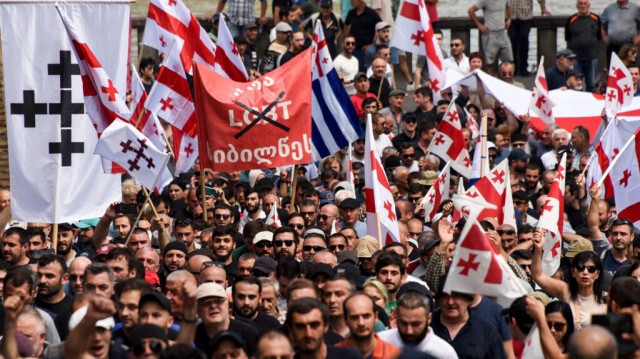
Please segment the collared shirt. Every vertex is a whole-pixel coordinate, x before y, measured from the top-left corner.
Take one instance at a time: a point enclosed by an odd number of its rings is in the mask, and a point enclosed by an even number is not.
[[[419,343],[414,346],[414,349],[434,356],[440,359],[457,359],[458,356],[452,346],[436,335],[430,326],[429,330],[424,339]],[[378,333],[382,339],[400,348],[404,348],[405,344],[400,336],[398,329],[391,329]]]
[[[449,331],[442,323],[440,319],[441,312],[438,308],[434,313],[431,325],[435,334],[450,344],[455,350],[459,357],[472,359],[473,358],[506,358],[504,348],[501,337],[497,331],[492,325],[470,313],[467,321],[464,325],[452,339]]]
[[[227,14],[231,23],[242,26],[255,22],[254,7],[255,0],[232,0],[228,2],[228,7]],[[268,1],[266,0],[259,0],[265,3]],[[222,1],[227,2],[226,0]]]
[[[533,0],[510,0],[511,9],[511,13],[512,19],[525,20],[529,20],[533,18]],[[539,3],[543,4],[546,2],[543,0],[538,0]]]
[[[630,1],[629,1],[626,6],[620,8],[616,2],[606,7],[601,17],[602,24],[606,26],[607,33],[612,44],[621,45],[628,42],[632,42],[637,33],[636,26],[640,21],[640,6]]]
[[[366,358],[379,359],[395,358],[401,354],[401,349],[396,346],[381,339],[377,333],[373,333],[376,340],[376,345],[371,355]],[[351,337],[349,335],[345,340],[341,342],[336,344],[337,347],[347,348],[351,347],[349,345]]]
[[[463,75],[467,75],[470,71],[470,65],[468,57],[463,53],[462,58],[460,62],[457,61],[453,55],[444,60],[445,69],[447,70],[452,69],[458,72]]]

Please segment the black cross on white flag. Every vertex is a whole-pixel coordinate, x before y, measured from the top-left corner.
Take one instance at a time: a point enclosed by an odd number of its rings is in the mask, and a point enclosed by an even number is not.
[[[11,186],[12,216],[15,220],[53,223],[68,222],[101,216],[109,203],[121,199],[119,177],[103,174],[100,157],[92,153],[98,141],[96,131],[86,113],[80,70],[62,22],[53,3],[5,3],[0,9],[3,55],[4,69]],[[97,55],[105,59],[104,66],[111,76],[116,87],[124,92],[126,76],[129,6],[123,1],[118,4],[78,3],[68,2],[60,5],[80,26],[88,39],[95,44]],[[24,19],[31,19],[29,26],[25,26]]]

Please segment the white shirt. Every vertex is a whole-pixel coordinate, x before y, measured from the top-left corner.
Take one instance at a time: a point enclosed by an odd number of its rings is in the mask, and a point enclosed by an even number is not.
[[[355,56],[351,56],[351,58],[348,58],[340,54],[333,60],[333,64],[339,76],[345,81],[353,81],[354,77],[358,72],[359,64],[358,60]],[[354,87],[354,82],[347,84],[343,84],[349,96],[353,95],[357,92]]]
[[[467,75],[470,71],[470,65],[468,57],[463,53],[460,63],[456,61],[455,57],[452,56],[445,59],[444,62],[445,70],[451,69],[456,71],[463,75]]]
[[[557,156],[555,151],[550,151],[545,153],[541,156],[541,160],[546,170],[553,170],[555,167],[557,163]]]
[[[424,339],[413,348],[420,351],[441,359],[457,359],[458,357],[453,347],[444,340],[435,335],[432,328],[429,326],[429,330]],[[404,348],[405,345],[400,336],[398,329],[390,329],[378,333],[379,337],[383,340],[392,344],[400,348]]]
[[[375,140],[375,146],[377,154],[379,158],[382,158],[382,155],[384,148],[389,147],[393,147],[393,145],[391,141],[388,136],[388,135],[384,134],[380,134],[377,140]]]

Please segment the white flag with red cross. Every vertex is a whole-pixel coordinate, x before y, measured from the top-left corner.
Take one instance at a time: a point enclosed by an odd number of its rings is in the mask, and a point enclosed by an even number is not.
[[[542,121],[547,124],[555,123],[552,110],[555,105],[549,96],[547,83],[543,65],[544,61],[544,57],[541,57],[536,76],[529,105],[529,109],[539,116]]]
[[[56,6],[66,30],[73,50],[77,58],[83,84],[86,112],[94,124],[99,137],[106,128],[113,122],[118,120],[127,121],[131,115],[130,111],[114,84],[89,46],[85,38],[83,29],[78,29],[68,16],[62,11],[60,7]],[[102,159],[104,173],[121,174],[126,172],[116,164]]]
[[[153,143],[132,125],[123,121],[114,121],[105,131],[98,142],[94,152],[112,161],[117,163],[125,169],[137,183],[141,184],[150,189],[159,192],[173,179],[167,167],[170,155],[163,152],[156,148]]]
[[[614,118],[609,124],[605,130],[600,140],[596,145],[591,156],[585,179],[587,190],[594,184],[598,182],[611,163],[619,153],[623,146],[625,140],[620,130],[620,119]],[[614,195],[614,188],[611,175],[605,178],[602,187],[602,193],[600,199],[608,199]],[[590,204],[590,196],[587,196]]]
[[[420,55],[426,56],[431,85],[434,95],[434,103],[438,102],[440,98],[440,91],[444,88],[446,77],[443,55],[435,37],[433,28],[423,0],[405,0],[401,3],[396,20],[396,24],[390,45],[404,51]]]
[[[422,202],[425,212],[425,223],[433,221],[442,202],[449,199],[450,177],[450,168],[451,162],[448,162],[438,176],[436,180],[427,193]]]
[[[370,114],[367,118],[365,141],[365,156],[364,161],[366,205],[367,229],[367,233],[381,240],[383,246],[392,242],[400,242],[400,237],[398,225],[395,204],[388,180],[383,167],[376,153],[375,142],[373,135]]]
[[[463,176],[469,179],[471,172],[471,161],[468,150],[466,146],[457,108],[454,101],[452,101],[445,115],[440,123],[436,132],[428,148],[429,152],[436,155],[446,161],[451,161],[451,167]]]
[[[608,111],[611,118],[615,117],[619,110],[631,104],[634,95],[633,88],[633,80],[629,71],[616,54],[612,51],[607,83],[607,88],[605,94],[605,109]]]
[[[535,359],[544,358],[544,354],[542,350],[540,339],[539,329],[536,323],[534,323],[526,337],[523,343],[525,348],[523,349],[521,359]]]
[[[150,0],[142,43],[166,54],[175,41],[175,51],[180,60],[185,72],[192,74],[192,61],[197,61],[206,65],[213,69],[215,60],[216,47],[205,30],[200,25],[196,17],[190,11],[182,0]]]
[[[619,157],[612,170],[609,174],[613,183],[616,208],[618,218],[630,220],[636,228],[640,228],[640,144],[640,127],[620,151]]]
[[[345,180],[347,180],[350,184],[351,182],[351,191],[355,191],[355,177],[353,167],[352,145],[352,143],[349,143],[348,148],[348,164],[345,173]]]
[[[190,89],[187,80],[185,72],[177,56],[177,46],[174,45],[169,49],[164,60],[161,68],[149,94],[144,107],[161,118],[193,137],[197,136],[197,122],[195,119],[195,108]]]
[[[508,162],[507,158],[482,177],[464,194],[469,197],[474,198],[480,201],[496,205],[496,208],[484,208],[477,217],[481,220],[487,217],[495,218],[499,224],[508,224],[517,229],[511,190]]]
[[[132,100],[129,107],[132,114],[129,122],[150,139],[150,140],[157,148],[162,149],[166,148],[166,143],[162,134],[163,128],[156,115],[144,108],[144,105],[148,96],[140,78],[132,64],[132,70],[131,93]]]
[[[468,129],[472,132],[472,140],[475,140],[480,134],[480,126],[478,123],[470,113],[465,107],[462,108],[464,109],[466,116],[466,120],[465,124]]]
[[[192,168],[199,155],[198,139],[197,135],[193,137],[174,126],[172,126],[172,132],[173,146],[175,158],[175,174],[179,175],[188,171]]]
[[[238,82],[246,82],[250,80],[239,52],[224,19],[224,16],[220,16],[219,21],[218,38],[214,70],[221,75]]]
[[[478,212],[497,207],[489,202],[463,196],[453,195],[454,206],[460,211],[469,215],[458,241],[443,290],[446,293],[457,292],[470,293],[496,297],[501,305],[509,306],[512,301],[526,293],[525,289],[491,240],[486,234],[478,222]]]
[[[282,225],[277,209],[277,200],[272,206],[270,211],[265,221],[265,224],[275,226],[273,227],[278,228],[282,227]]]
[[[546,200],[542,207],[542,212],[538,224],[538,228],[546,229],[542,260],[542,268],[544,273],[550,276],[554,275],[558,269],[560,265],[563,228],[564,220],[564,199],[565,187],[566,165],[566,152],[562,158],[557,170]]]

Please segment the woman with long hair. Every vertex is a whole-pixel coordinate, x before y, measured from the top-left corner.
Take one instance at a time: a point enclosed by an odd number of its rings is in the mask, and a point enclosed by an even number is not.
[[[566,352],[569,340],[575,329],[571,308],[567,303],[560,301],[552,301],[545,308],[546,323],[550,330],[556,342],[562,351],[562,352]]]

